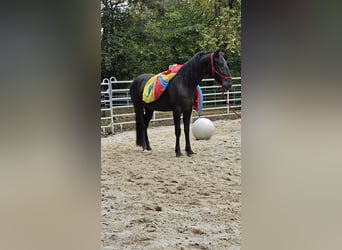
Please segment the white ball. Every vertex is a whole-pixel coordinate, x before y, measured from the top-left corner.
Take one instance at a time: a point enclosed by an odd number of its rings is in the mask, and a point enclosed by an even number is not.
[[[193,123],[192,128],[192,132],[195,138],[199,140],[202,139],[208,140],[209,139],[213,136],[215,130],[215,126],[214,125],[209,119],[205,118],[199,118]]]

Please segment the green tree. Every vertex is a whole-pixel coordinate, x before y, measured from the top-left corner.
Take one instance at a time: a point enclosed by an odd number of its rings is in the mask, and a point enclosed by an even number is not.
[[[240,61],[241,53],[241,0],[235,0],[231,9],[230,7],[232,1],[216,0],[212,9],[213,13],[210,15],[214,17],[210,22],[204,29],[202,34],[204,39],[200,42],[202,50],[204,48],[211,50],[214,50],[219,47],[223,49],[227,54],[227,59],[231,69],[233,75],[240,76],[241,68],[241,59]]]
[[[240,66],[241,0],[234,0],[233,8],[229,8],[229,0],[218,0],[214,1],[204,0],[165,0],[161,1],[143,0],[102,0],[102,26],[103,30],[102,39],[102,77],[114,76],[118,79],[131,79],[144,72],[157,73],[166,69],[171,63],[183,63],[197,52],[203,50],[212,51],[220,47],[226,50],[228,61],[234,75],[240,75]]]

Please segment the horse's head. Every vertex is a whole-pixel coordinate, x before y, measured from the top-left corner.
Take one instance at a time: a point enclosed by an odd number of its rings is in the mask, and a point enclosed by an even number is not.
[[[211,63],[211,69],[212,75],[215,79],[218,84],[222,86],[225,90],[229,90],[231,88],[232,84],[232,76],[230,75],[230,71],[226,61],[223,56],[224,54],[222,51],[218,50],[215,52],[211,53],[210,57]]]

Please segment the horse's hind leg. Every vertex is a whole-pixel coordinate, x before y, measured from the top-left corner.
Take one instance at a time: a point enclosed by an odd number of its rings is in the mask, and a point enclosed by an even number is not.
[[[147,130],[149,123],[152,118],[153,114],[154,111],[146,107],[145,108],[144,121],[145,129],[145,133],[146,149],[148,150],[152,150],[152,147],[151,149],[149,141],[148,137]]]

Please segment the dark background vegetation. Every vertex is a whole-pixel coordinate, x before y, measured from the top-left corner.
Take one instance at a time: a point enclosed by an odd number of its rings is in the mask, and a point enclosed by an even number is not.
[[[143,72],[158,73],[168,68],[169,65],[174,63],[183,64],[195,54],[200,51],[211,51],[221,48],[226,52],[225,57],[230,67],[233,76],[240,76],[240,61],[241,5],[241,0],[217,0],[213,1],[203,0],[165,0],[161,1],[143,0],[102,0],[101,9],[102,36],[101,43],[102,48],[101,55],[101,78],[107,78],[113,76],[120,80],[132,79]]]

